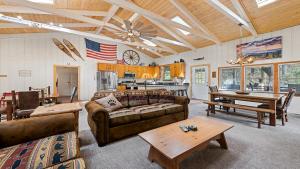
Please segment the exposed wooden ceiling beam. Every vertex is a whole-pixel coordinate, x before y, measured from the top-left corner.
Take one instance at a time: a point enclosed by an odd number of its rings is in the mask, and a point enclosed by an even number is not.
[[[98,28],[97,27],[96,34],[100,34],[100,33],[105,25],[106,25],[115,14],[119,8],[119,7],[115,5],[111,5],[113,6],[109,9],[108,13],[103,20],[104,24],[102,25]]]
[[[241,17],[245,20],[246,20],[250,27],[255,33],[257,36],[257,32],[251,21],[246,12],[240,1],[241,0],[231,0],[232,3],[235,8],[240,16]]]
[[[95,25],[87,23],[53,23],[56,25],[63,25],[63,27],[68,28],[80,28],[95,27]],[[22,25],[14,23],[0,23],[0,28],[8,28],[6,29],[11,28],[28,28],[28,26],[26,25]]]
[[[189,20],[195,28],[200,30],[209,36],[213,42],[218,43],[220,43],[220,40],[212,33],[207,29],[205,25],[198,20],[182,3],[178,0],[169,0],[183,15],[189,19]]]
[[[57,9],[52,7],[48,5],[35,3],[29,1],[19,0],[3,0],[4,3],[12,5],[19,5],[31,8],[49,13],[50,13],[64,17],[70,18],[76,20],[93,24],[100,26],[104,24],[104,22],[95,19],[80,15],[72,13],[73,12],[68,12],[63,9]],[[112,24],[107,23],[106,26],[110,27],[114,29],[120,30],[120,28]]]
[[[123,0],[103,0],[109,3],[117,5],[123,8],[134,12],[149,18],[151,18],[155,20],[159,21],[168,25],[176,27],[189,32],[195,32],[190,28],[188,27],[172,21],[170,19],[166,18],[163,17],[157,14],[142,8],[134,4],[134,3]]]
[[[0,5],[0,12],[7,13],[16,13],[33,14],[47,15],[51,15],[53,14],[49,13],[34,9],[22,6],[16,6],[4,5]],[[67,12],[72,13],[79,15],[90,16],[106,16],[107,14],[107,12],[99,11],[80,10],[63,9],[60,9]]]
[[[151,41],[156,44],[165,49],[170,53],[174,54],[178,54],[178,52],[168,46],[161,42],[155,39],[152,39]]]
[[[179,41],[186,45],[186,47],[187,47],[193,50],[196,49],[195,47],[184,39],[177,33],[171,29],[167,27],[167,26],[162,23],[151,18],[145,17],[153,23],[158,26],[164,31],[172,36]]]
[[[257,36],[257,34],[255,30],[251,28],[251,27],[247,21],[246,21],[242,18],[232,11],[227,7],[224,5],[218,0],[205,0],[207,3],[217,10],[222,13],[226,16],[233,21],[238,24],[242,24],[244,29],[248,30],[252,35]]]

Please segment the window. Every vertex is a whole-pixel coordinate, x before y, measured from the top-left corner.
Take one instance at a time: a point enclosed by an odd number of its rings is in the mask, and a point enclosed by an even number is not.
[[[185,22],[181,17],[177,16],[176,16],[171,19],[171,20],[184,26],[191,28],[190,25]],[[185,35],[189,35],[191,33],[189,32],[178,28],[176,29]]]
[[[273,66],[271,65],[264,65],[262,66],[253,66],[245,67],[245,84],[246,90],[253,91],[262,91],[269,92],[273,91]]]
[[[203,85],[207,82],[205,82],[206,78],[206,73],[205,68],[199,68],[195,69],[195,84],[199,85]]]
[[[291,88],[296,88],[296,92],[299,93],[300,93],[300,63],[295,63],[291,64],[285,64],[279,65],[279,74],[280,88],[280,92],[288,92],[288,89]]]
[[[233,67],[231,68],[221,68],[220,71],[220,85],[219,85],[221,89],[226,90],[240,90],[240,86],[241,72],[241,67]]]
[[[164,71],[163,76],[164,80],[171,80],[171,75],[170,66],[164,66],[164,68],[163,73]]]
[[[268,5],[275,2],[276,1],[278,0],[256,0],[256,1],[258,8]]]

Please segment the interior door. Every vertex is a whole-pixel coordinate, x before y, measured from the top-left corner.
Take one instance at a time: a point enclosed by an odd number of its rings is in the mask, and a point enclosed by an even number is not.
[[[208,66],[195,66],[193,67],[192,68],[192,97],[193,99],[197,99],[208,100],[208,77],[209,73]]]

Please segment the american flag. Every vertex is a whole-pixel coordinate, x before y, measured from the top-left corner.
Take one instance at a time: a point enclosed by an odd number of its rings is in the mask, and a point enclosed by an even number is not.
[[[87,57],[94,58],[94,59],[110,61],[115,61],[117,58],[117,45],[113,45],[101,43],[95,42],[88,39],[85,39],[87,52]]]

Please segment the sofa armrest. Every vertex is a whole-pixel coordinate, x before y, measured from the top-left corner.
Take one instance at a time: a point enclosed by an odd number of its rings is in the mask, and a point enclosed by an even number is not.
[[[175,96],[175,104],[179,104],[183,106],[184,107],[185,119],[189,118],[188,117],[189,111],[188,104],[190,103],[190,99],[188,97],[184,96]]]
[[[101,146],[106,145],[109,141],[109,114],[107,110],[103,108],[104,107],[94,101],[89,101],[85,106],[86,109],[88,114],[88,123],[90,127],[92,132],[96,139],[99,146]]]
[[[61,134],[68,132],[75,131],[75,116],[71,113],[64,114],[54,115],[48,116],[34,117],[26,119],[16,120],[4,122],[0,122],[0,148],[6,147],[19,144],[38,139],[54,135]]]

